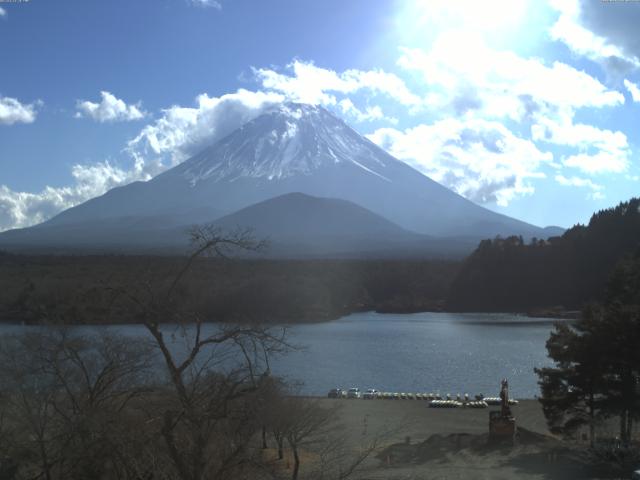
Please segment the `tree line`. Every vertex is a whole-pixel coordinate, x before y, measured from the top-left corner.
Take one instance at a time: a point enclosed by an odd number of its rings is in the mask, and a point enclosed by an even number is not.
[[[578,225],[568,230],[560,237],[525,240],[521,237],[498,238],[482,241],[474,252],[463,264],[457,276],[450,286],[446,308],[455,311],[515,311],[524,312],[549,308],[579,310],[589,302],[603,300],[607,279],[616,264],[623,256],[632,252],[640,245],[640,199],[634,198],[615,207],[595,213],[586,226]]]
[[[200,257],[194,261],[188,277],[184,279],[175,294],[189,302],[207,318],[227,322],[252,319],[267,323],[293,323],[333,319],[353,312],[369,310],[401,312],[410,312],[442,309],[448,288],[459,268],[459,262],[436,260],[276,260],[208,258]],[[55,324],[60,323],[88,324],[137,322],[130,310],[112,300],[112,292],[105,287],[132,284],[142,277],[155,289],[167,288],[170,281],[183,266],[184,257],[128,256],[35,256],[0,254],[0,321]]]

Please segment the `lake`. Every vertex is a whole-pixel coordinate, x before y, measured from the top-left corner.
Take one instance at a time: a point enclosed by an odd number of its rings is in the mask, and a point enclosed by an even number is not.
[[[289,341],[305,348],[273,360],[272,369],[275,374],[302,381],[301,394],[324,395],[332,387],[376,388],[383,391],[475,394],[483,393],[487,396],[498,396],[501,378],[509,378],[512,397],[521,398],[533,398],[539,391],[533,368],[551,364],[546,354],[545,343],[556,319],[539,319],[510,314],[470,314],[448,313],[386,314],[368,312],[352,314],[334,321],[290,326]],[[91,326],[73,327],[88,332],[109,329],[133,338],[148,338],[148,334],[140,324],[119,326]],[[10,333],[36,327],[0,325],[0,333]]]

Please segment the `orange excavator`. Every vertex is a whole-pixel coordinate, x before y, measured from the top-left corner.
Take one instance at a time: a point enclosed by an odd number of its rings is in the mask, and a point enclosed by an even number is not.
[[[512,414],[509,404],[509,398],[508,383],[507,379],[503,379],[501,383],[500,400],[501,398],[501,407],[500,411],[489,411],[489,439],[501,441],[508,440],[515,441],[516,433],[516,422],[515,418]]]

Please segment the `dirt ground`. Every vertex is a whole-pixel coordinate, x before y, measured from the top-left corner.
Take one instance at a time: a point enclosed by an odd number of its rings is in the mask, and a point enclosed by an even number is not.
[[[488,429],[489,409],[444,409],[428,408],[428,401],[412,400],[337,400],[323,399],[322,403],[328,406],[340,405],[341,426],[349,436],[349,442],[355,451],[369,439],[383,431],[393,431],[383,441],[381,451],[367,460],[357,477],[362,479],[433,480],[460,480],[541,479],[562,480],[594,478],[614,478],[612,471],[595,474],[584,466],[584,449],[574,445],[569,445],[549,435],[539,402],[525,399],[512,409],[519,429],[518,444],[495,445],[488,442]]]

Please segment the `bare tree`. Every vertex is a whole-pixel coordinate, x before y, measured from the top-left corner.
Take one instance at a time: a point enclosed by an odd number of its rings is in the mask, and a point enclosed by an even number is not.
[[[20,465],[19,478],[83,478],[102,474],[114,460],[114,427],[124,423],[123,413],[128,406],[143,390],[143,379],[151,353],[142,347],[132,345],[113,335],[86,337],[63,330],[49,328],[26,334],[4,338],[0,347],[0,355],[3,366],[0,381],[3,386],[2,413],[11,432],[11,448],[5,453],[14,458],[26,458]]]
[[[327,441],[325,436],[332,423],[336,418],[336,410],[323,408],[314,400],[308,399],[301,397],[288,397],[285,401],[285,406],[289,420],[285,429],[285,436],[293,454],[294,460],[294,465],[291,480],[297,480],[300,466],[300,450],[305,447],[309,447],[315,443]]]
[[[288,393],[287,386],[281,379],[275,378],[269,378],[269,386],[265,390],[266,396],[261,417],[263,421],[263,431],[261,432],[265,437],[267,432],[272,436],[276,443],[278,460],[284,460],[284,444],[291,420],[290,412],[287,411],[287,405],[285,400]],[[265,447],[266,439],[263,439],[263,447]]]
[[[150,422],[157,425],[176,477],[185,480],[197,480],[212,478],[237,478],[255,462],[250,445],[261,424],[256,415],[262,395],[259,390],[265,385],[261,380],[268,371],[268,357],[287,350],[284,329],[275,331],[256,324],[205,324],[204,319],[185,302],[180,295],[181,285],[199,259],[205,256],[225,256],[236,251],[260,251],[265,243],[255,241],[248,230],[239,230],[228,235],[211,226],[200,226],[191,231],[193,251],[164,291],[159,292],[147,282],[132,288],[113,290],[119,299],[125,299],[137,312],[137,316],[152,337],[166,368],[169,388],[164,392],[165,400],[153,406]]]

